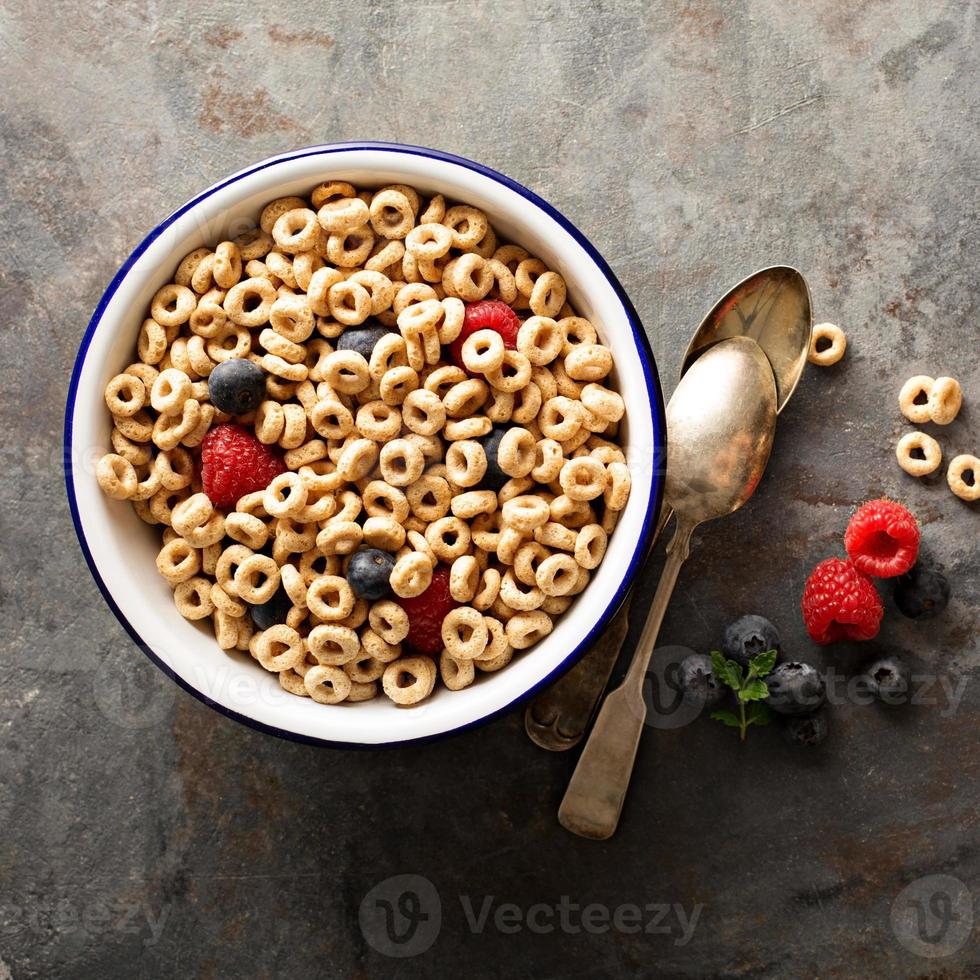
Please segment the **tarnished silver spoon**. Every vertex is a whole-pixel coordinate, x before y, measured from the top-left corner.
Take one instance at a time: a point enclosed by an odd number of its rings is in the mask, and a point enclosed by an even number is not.
[[[812,326],[811,300],[807,283],[799,271],[789,266],[774,266],[760,270],[737,284],[721,297],[699,325],[682,360],[681,375],[711,346],[728,337],[747,336],[757,341],[772,366],[777,392],[777,413],[783,409],[796,388],[806,364]],[[572,669],[527,705],[524,724],[529,738],[548,751],[565,751],[579,743],[606,686],[628,631],[632,591],[598,640]],[[661,510],[652,544],[656,542],[672,513],[666,503]]]

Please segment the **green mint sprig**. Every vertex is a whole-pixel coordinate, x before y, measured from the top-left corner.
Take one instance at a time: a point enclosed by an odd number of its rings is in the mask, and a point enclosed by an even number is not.
[[[728,687],[735,693],[738,705],[738,714],[728,710],[713,711],[710,717],[730,727],[739,728],[741,741],[745,741],[748,728],[753,725],[760,726],[768,725],[771,720],[771,710],[763,703],[770,693],[763,678],[773,670],[777,656],[776,649],[754,655],[750,660],[747,673],[743,673],[743,666],[732,660],[728,660],[718,651],[711,651],[712,670],[717,681]]]

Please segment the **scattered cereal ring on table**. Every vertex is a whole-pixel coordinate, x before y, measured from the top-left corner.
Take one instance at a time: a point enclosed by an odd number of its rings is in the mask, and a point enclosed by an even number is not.
[[[845,332],[838,326],[829,322],[814,325],[811,338],[808,356],[809,363],[824,367],[833,365],[841,360],[846,350],[847,342]]]
[[[947,472],[947,481],[950,488],[955,495],[964,501],[973,502],[980,500],[980,459],[973,455],[963,454],[954,458],[949,465]]]
[[[899,394],[899,403],[900,409],[905,417],[915,424],[922,424],[931,420],[929,400],[931,391],[935,381],[932,377],[921,375],[908,379],[902,387]]]
[[[326,705],[367,700],[381,692],[400,706],[421,702],[439,685],[459,691],[532,649],[586,586],[630,493],[631,478],[616,436],[626,408],[601,331],[569,305],[575,286],[517,244],[500,242],[485,213],[464,203],[424,198],[407,184],[364,190],[343,181],[327,181],[309,192],[268,202],[250,232],[192,250],[153,297],[134,340],[137,360],[107,383],[104,400],[112,418],[111,450],[98,464],[95,476],[107,496],[130,501],[141,519],[163,531],[156,563],[183,617],[211,622],[219,649],[247,652],[290,693]],[[958,386],[947,378],[931,405],[938,421],[956,414]]]
[[[933,422],[940,425],[947,425],[954,421],[960,410],[962,403],[962,394],[960,385],[955,379],[948,377],[939,377],[933,383],[929,392],[928,399],[929,418]]]
[[[896,446],[896,456],[902,469],[911,475],[917,477],[925,476],[935,471],[942,462],[942,454],[940,445],[934,438],[925,433],[919,432],[911,432],[901,438]]]

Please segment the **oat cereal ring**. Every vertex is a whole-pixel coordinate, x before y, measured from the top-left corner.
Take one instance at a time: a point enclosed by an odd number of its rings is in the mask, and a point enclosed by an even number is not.
[[[227,616],[237,619],[243,617],[248,609],[246,604],[231,596],[215,582],[211,585],[210,597],[216,611],[222,612]]]
[[[280,446],[285,449],[294,449],[302,445],[305,439],[307,428],[307,416],[301,405],[289,403],[281,406],[283,415],[283,427],[278,440]]]
[[[287,472],[279,475],[270,482],[263,495],[263,507],[270,516],[277,517],[296,516],[305,506],[307,501],[308,489],[297,472]]]
[[[370,223],[377,235],[392,240],[403,240],[412,230],[415,223],[416,210],[406,195],[396,189],[384,189],[374,194],[370,206]]]
[[[631,488],[631,479],[628,467],[624,463],[614,462],[607,466],[608,482],[605,492],[605,499],[606,507],[614,511],[619,511],[625,508]]]
[[[432,522],[444,517],[449,511],[452,495],[448,481],[441,477],[428,473],[424,474],[406,489],[405,496],[412,513],[422,521]]]
[[[397,437],[401,431],[402,423],[402,413],[395,407],[389,406],[380,400],[374,400],[359,407],[354,424],[362,436],[376,442],[387,442]]]
[[[535,580],[529,584],[522,581],[516,574],[514,568],[509,568],[502,577],[499,596],[500,600],[513,610],[520,611],[528,611],[539,608],[546,597],[545,593],[540,589]],[[573,586],[577,575],[572,575],[572,581],[569,587]]]
[[[327,439],[342,439],[349,435],[354,428],[354,417],[348,408],[338,400],[332,399],[324,399],[317,402],[310,414],[310,422],[317,433]],[[259,441],[266,442],[261,433],[259,433]]]
[[[316,535],[316,546],[321,553],[328,556],[337,555],[346,555],[355,551],[363,541],[363,530],[361,525],[353,521],[328,521],[327,525]]]
[[[544,402],[538,418],[538,424],[543,436],[560,443],[576,435],[582,427],[582,404],[574,401],[567,396],[559,395]]]
[[[903,386],[899,395],[899,405],[904,416],[910,421],[916,424],[922,424],[931,421],[929,398],[935,379],[928,376],[913,376]]]
[[[381,273],[368,270],[360,270],[352,274],[347,281],[360,285],[368,291],[371,301],[370,314],[376,316],[389,309],[394,298],[394,286],[390,279]]]
[[[245,327],[261,326],[268,322],[273,303],[277,298],[276,289],[268,279],[253,277],[237,283],[228,290],[222,306],[227,316],[234,324]]]
[[[404,544],[406,536],[406,530],[400,523],[389,517],[368,517],[362,526],[363,542],[371,547],[394,553],[398,551]]]
[[[185,618],[192,621],[203,619],[211,615],[214,611],[214,606],[210,597],[211,583],[208,579],[196,576],[177,584],[174,590],[174,599],[177,610]]]
[[[275,594],[279,587],[280,581],[279,567],[272,558],[261,554],[253,554],[239,564],[234,575],[235,596],[250,604],[255,605],[269,601]]]
[[[574,589],[578,581],[578,572],[579,566],[575,558],[567,554],[555,554],[545,559],[538,568],[536,576],[536,582],[539,589],[548,597],[558,597],[567,595]]]
[[[504,351],[502,362],[498,368],[485,372],[486,380],[496,389],[507,392],[516,392],[528,385],[532,376],[532,365],[525,355],[518,351],[509,349]]]
[[[382,447],[380,454],[380,467],[382,476],[387,483],[395,487],[406,487],[416,482],[422,475],[425,465],[425,458],[420,447],[407,439],[402,438],[393,440]]]
[[[274,243],[269,233],[259,228],[251,228],[239,235],[233,240],[238,249],[243,262],[259,259],[271,250]]]
[[[390,583],[393,593],[402,598],[409,598],[419,595],[426,590],[431,582],[434,566],[432,560],[426,555],[417,551],[412,551],[398,558],[390,576]]]
[[[443,195],[437,194],[431,198],[426,207],[418,216],[418,220],[420,224],[431,223],[441,223],[446,213],[446,203]]]
[[[120,455],[110,453],[103,456],[96,467],[96,477],[99,484],[104,493],[113,499],[123,500],[132,498],[136,492],[139,481],[134,466]]]
[[[510,646],[518,650],[528,648],[550,633],[553,628],[553,623],[549,615],[539,610],[519,612],[508,620],[505,627],[505,633]]]
[[[150,307],[151,318],[165,328],[176,328],[187,322],[197,305],[197,298],[192,290],[186,286],[170,283],[160,288],[153,297]]]
[[[471,660],[483,653],[489,641],[489,633],[482,614],[472,607],[462,606],[451,610],[442,621],[441,634],[446,652],[456,660]]]
[[[980,459],[973,455],[963,453],[952,460],[947,471],[947,481],[950,488],[955,495],[966,502],[974,502],[980,499]]]
[[[472,684],[475,678],[474,662],[470,660],[458,660],[451,656],[447,651],[443,649],[439,661],[439,674],[448,689],[454,691],[461,690]]]
[[[401,240],[381,240],[374,245],[371,256],[365,263],[365,270],[385,273],[394,286],[394,281],[387,274],[387,270],[401,261],[405,253],[405,246]]]
[[[417,225],[409,231],[405,240],[405,247],[418,259],[434,260],[441,257],[448,253],[453,244],[453,233],[451,229],[440,223],[429,222]]]
[[[289,693],[301,697],[310,697],[304,685],[304,676],[292,669],[282,671],[276,673],[281,687]]]
[[[105,389],[104,396],[107,407],[113,416],[128,417],[134,415],[143,408],[147,400],[147,389],[143,382],[137,377],[129,373],[115,375],[108,383]]]
[[[487,460],[484,448],[479,442],[468,440],[452,442],[446,450],[445,463],[449,479],[459,487],[467,488],[478,484],[485,474],[487,467]]]
[[[514,270],[515,282],[519,292],[528,301],[533,291],[536,280],[548,271],[546,266],[540,259],[529,257],[519,262]]]
[[[550,271],[544,271],[534,282],[533,287],[529,295],[529,304],[532,311],[536,316],[553,318],[559,314],[565,302],[566,294],[566,285],[564,279],[557,273]]]
[[[406,705],[417,703],[430,695],[434,687],[437,673],[434,661],[427,657],[405,657],[395,661],[386,668],[382,678],[383,691],[395,704]]]
[[[151,447],[137,443],[126,437],[119,429],[114,427],[110,436],[110,441],[115,452],[135,467],[147,464],[151,461],[152,457]]]
[[[375,633],[386,643],[390,645],[400,644],[408,634],[409,628],[409,621],[407,613],[399,604],[389,599],[385,599],[374,603],[371,607],[368,619],[371,630]]]
[[[471,555],[462,555],[453,561],[450,571],[450,580],[449,587],[452,598],[459,602],[468,603],[474,598],[480,583],[481,571],[478,563],[475,557]]]
[[[279,248],[288,253],[305,252],[317,247],[322,230],[316,212],[305,207],[288,210],[277,218],[271,232],[273,238]]]
[[[486,260],[474,252],[469,252],[448,262],[442,274],[442,285],[448,295],[469,302],[481,300],[490,292],[496,281],[492,270]]]
[[[260,404],[255,416],[254,425],[256,435],[260,442],[266,445],[270,445],[277,442],[282,435],[285,425],[285,418],[282,405],[272,400],[265,400]],[[320,429],[314,424],[314,428]]]
[[[393,662],[401,656],[401,641],[389,642],[379,635],[372,628],[364,630],[360,638],[360,643],[366,653],[373,659],[385,664]]]
[[[503,526],[513,528],[525,534],[529,534],[549,521],[550,511],[549,504],[541,497],[537,495],[520,495],[507,500],[503,505],[501,511]]]
[[[590,456],[581,456],[565,462],[559,474],[559,482],[564,493],[574,501],[588,501],[598,498],[605,492],[609,479],[606,468],[600,461]]]
[[[621,395],[596,383],[589,383],[583,387],[581,397],[582,402],[589,411],[598,418],[606,422],[618,422],[623,416],[625,412],[625,404]]]
[[[496,568],[486,568],[481,573],[476,592],[470,604],[479,611],[484,611],[492,606],[499,596],[501,573]]]
[[[564,368],[569,377],[576,381],[596,382],[605,378],[611,370],[613,362],[611,352],[605,346],[598,344],[576,346],[564,359]]]
[[[471,544],[471,534],[469,526],[459,518],[452,516],[448,516],[439,519],[429,524],[425,531],[424,536],[434,556],[440,561],[450,563],[468,552]]]
[[[896,457],[901,468],[912,476],[919,477],[927,475],[935,471],[942,462],[942,452],[939,444],[933,437],[921,432],[912,432],[903,436],[896,446]]]
[[[364,510],[371,517],[389,517],[401,524],[408,517],[410,509],[410,502],[405,493],[383,481],[375,480],[367,484],[363,489],[361,494]]]
[[[357,394],[365,390],[369,385],[371,380],[368,363],[362,355],[352,350],[338,350],[329,354],[325,360],[325,381],[337,392],[350,395]]]
[[[319,624],[311,630],[307,638],[309,652],[320,666],[341,666],[354,660],[360,651],[360,641],[354,629],[334,624]]]
[[[346,579],[337,575],[321,575],[314,579],[307,591],[307,604],[310,611],[316,616],[325,621],[344,620],[354,609],[355,597]]]
[[[489,387],[482,379],[470,378],[453,384],[442,397],[445,408],[448,415],[455,418],[467,417],[477,413],[484,403],[489,394]]]
[[[229,322],[228,317],[222,305],[226,292],[219,290],[210,292],[201,297],[195,310],[191,315],[189,322],[190,330],[194,335],[209,338],[216,336],[226,328]]]
[[[365,653],[357,656],[352,660],[344,664],[343,668],[348,677],[355,683],[368,684],[381,678],[387,665],[385,661],[380,660]]]
[[[307,202],[302,198],[295,195],[274,200],[265,205],[260,215],[259,224],[262,231],[270,235],[275,224],[279,217],[288,211],[307,207]]]
[[[441,223],[452,231],[452,246],[462,250],[470,249],[479,244],[486,234],[489,226],[486,214],[474,207],[466,205],[458,205],[447,209]]]
[[[234,540],[254,550],[260,550],[268,541],[269,528],[259,517],[249,514],[236,511],[227,515],[225,519],[225,534]]]
[[[182,414],[184,403],[192,396],[192,384],[190,378],[183,372],[173,367],[162,371],[154,381],[150,391],[150,404],[157,411],[167,415],[178,416]]]
[[[173,507],[171,514],[171,524],[176,532],[189,541],[194,547],[201,548],[218,543],[225,535],[225,523],[223,514],[215,508],[205,493],[197,493],[180,502]]]
[[[534,464],[529,474],[537,483],[548,484],[557,479],[564,462],[564,458],[561,446],[555,439],[546,438],[536,441],[534,449]]]
[[[575,539],[574,548],[574,556],[577,563],[582,567],[589,570],[595,569],[601,563],[606,550],[608,538],[607,534],[599,524],[588,524],[580,529]]]
[[[165,544],[156,558],[156,566],[159,573],[172,587],[196,575],[201,569],[200,552],[187,541],[181,537],[177,537]]]
[[[808,357],[809,362],[822,367],[830,366],[840,361],[844,355],[847,345],[846,336],[841,328],[831,323],[815,324],[812,331]]]
[[[941,425],[948,425],[958,416],[962,403],[962,393],[960,385],[954,378],[944,376],[936,379],[930,389],[928,397],[929,418],[935,423]]]
[[[442,401],[435,392],[423,388],[412,391],[405,397],[402,407],[402,420],[407,428],[413,432],[422,435],[434,435],[442,429],[446,421],[446,410]]]
[[[453,514],[458,517],[467,520],[482,514],[490,514],[497,510],[497,497],[495,492],[490,490],[474,490],[455,495],[451,499],[450,505]]]
[[[287,295],[278,296],[269,309],[269,322],[273,331],[296,345],[303,343],[312,335],[315,327],[314,314],[306,297],[299,295]],[[267,347],[273,353],[281,352]]]
[[[280,575],[282,587],[296,608],[305,609],[307,605],[306,597],[308,587],[299,571],[294,565],[287,563],[280,566]]]
[[[367,224],[370,219],[370,210],[366,202],[352,194],[344,197],[334,198],[321,205],[317,212],[317,219],[322,229],[332,235],[339,235],[362,227]]]
[[[405,340],[400,334],[390,333],[383,336],[376,342],[372,351],[369,363],[369,376],[373,381],[380,382],[389,371],[399,367],[408,366],[407,351]]]
[[[470,371],[476,373],[483,373],[499,369],[503,365],[505,351],[503,338],[496,330],[482,329],[470,334],[462,345],[461,354],[465,367]]]
[[[330,314],[329,292],[332,287],[344,281],[344,274],[335,268],[323,267],[313,273],[306,291],[306,300],[311,310],[316,316],[325,317]]]
[[[223,289],[229,289],[241,279],[242,269],[242,257],[239,248],[233,241],[223,241],[216,247],[213,260],[212,273],[216,284]]]
[[[303,681],[306,691],[313,700],[322,704],[336,704],[345,700],[351,692],[352,681],[341,667],[317,665],[308,669],[304,676]]]
[[[331,234],[327,240],[326,257],[334,266],[347,269],[353,269],[362,265],[370,255],[375,242],[375,237],[370,225],[366,224],[342,233]]]
[[[560,355],[564,339],[564,334],[554,319],[542,316],[533,316],[526,319],[519,329],[517,340],[517,350],[526,356],[533,366],[540,366],[548,364]]]

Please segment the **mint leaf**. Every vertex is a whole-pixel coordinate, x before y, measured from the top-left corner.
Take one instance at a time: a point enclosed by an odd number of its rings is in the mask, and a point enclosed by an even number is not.
[[[750,725],[764,726],[769,725],[772,719],[772,713],[768,706],[760,702],[754,702],[749,709],[747,716],[747,726]]]
[[[743,679],[743,670],[740,664],[732,660],[728,660],[726,661],[729,672],[735,683],[731,685],[735,691],[742,687]]]
[[[768,675],[773,669],[775,665],[777,657],[777,653],[774,649],[756,655],[750,659],[749,666],[749,677],[763,677]]]
[[[741,723],[739,719],[733,712],[726,710],[719,710],[711,713],[710,717],[721,722],[729,727],[741,727]]]
[[[738,692],[738,697],[740,701],[746,702],[751,701],[755,702],[764,700],[769,694],[768,688],[766,684],[763,680],[750,677]]]
[[[730,661],[727,661],[719,651],[711,651],[712,670],[715,677],[718,682],[736,691],[740,685],[741,677],[736,678],[730,673],[729,668]]]

